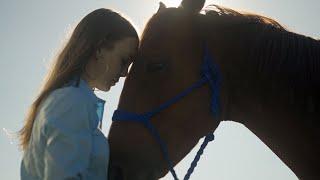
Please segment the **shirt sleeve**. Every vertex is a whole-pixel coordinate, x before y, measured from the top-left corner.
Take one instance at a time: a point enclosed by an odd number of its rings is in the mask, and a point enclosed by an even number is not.
[[[57,103],[52,103],[51,107],[47,108],[45,128],[46,146],[44,150],[44,180],[81,179],[88,179],[88,170],[92,144],[92,136],[89,119],[89,111],[87,103],[74,95],[70,94],[53,99]]]

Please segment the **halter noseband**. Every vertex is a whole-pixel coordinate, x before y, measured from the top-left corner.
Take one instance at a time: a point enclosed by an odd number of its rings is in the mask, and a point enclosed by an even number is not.
[[[142,114],[138,114],[124,111],[119,109],[114,112],[112,119],[114,121],[133,121],[141,123],[146,127],[153,136],[157,142],[159,144],[165,160],[167,161],[169,169],[175,180],[179,180],[174,169],[172,161],[170,160],[168,150],[165,142],[161,138],[157,130],[149,120],[158,113],[167,108],[171,105],[175,103],[190,93],[194,90],[200,87],[206,83],[208,83],[212,94],[211,101],[211,110],[215,118],[220,118],[220,93],[221,75],[217,65],[213,63],[213,59],[210,54],[207,45],[205,45],[204,55],[203,59],[203,63],[201,69],[201,74],[202,78],[189,87],[179,94],[156,108],[148,112]],[[184,180],[188,180],[194,169],[196,167],[201,155],[203,154],[203,151],[209,142],[214,140],[214,136],[213,132],[211,132],[205,136],[205,139],[197,153],[187,173],[184,178]]]

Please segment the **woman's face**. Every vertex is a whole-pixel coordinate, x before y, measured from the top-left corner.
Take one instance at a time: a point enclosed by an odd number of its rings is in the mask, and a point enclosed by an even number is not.
[[[92,86],[100,90],[105,91],[109,91],[111,87],[118,82],[120,77],[124,77],[127,75],[129,66],[132,62],[132,58],[134,57],[137,51],[139,42],[136,38],[130,37],[115,42],[112,48],[100,48],[96,53],[96,57],[91,64],[89,68],[91,72],[91,76],[95,76],[91,79],[93,79]]]

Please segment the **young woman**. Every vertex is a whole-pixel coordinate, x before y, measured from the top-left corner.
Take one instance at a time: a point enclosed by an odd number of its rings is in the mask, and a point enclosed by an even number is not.
[[[51,70],[39,95],[32,105],[26,118],[25,124],[20,131],[20,141],[22,149],[24,152],[21,164],[21,180],[82,179],[86,179],[95,180],[100,179],[107,180],[107,174],[109,155],[109,146],[106,138],[100,130],[104,101],[96,97],[93,91],[94,87],[103,91],[107,91],[118,82],[119,78],[127,75],[128,68],[138,48],[139,40],[137,33],[132,25],[124,18],[117,13],[107,9],[97,9],[84,17],[76,27],[70,39],[58,56]]]

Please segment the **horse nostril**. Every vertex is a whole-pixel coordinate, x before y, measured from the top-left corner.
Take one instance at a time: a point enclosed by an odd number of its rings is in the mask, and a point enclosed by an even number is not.
[[[123,173],[123,172],[122,168],[115,166],[113,166],[109,168],[109,173],[108,177],[110,177],[107,179],[112,180],[124,180]]]

